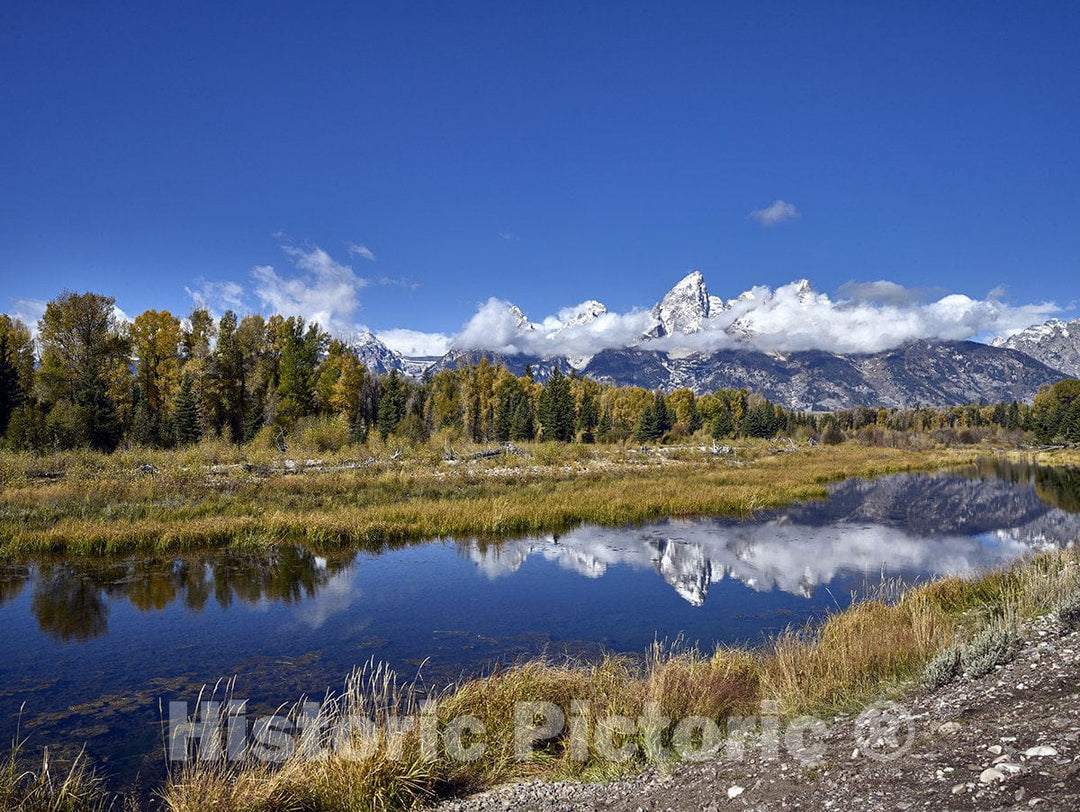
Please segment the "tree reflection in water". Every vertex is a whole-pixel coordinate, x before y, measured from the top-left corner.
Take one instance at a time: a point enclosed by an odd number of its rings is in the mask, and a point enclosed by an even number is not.
[[[231,551],[173,559],[154,558],[132,559],[106,564],[70,560],[42,562],[31,567],[7,567],[0,571],[0,604],[18,597],[28,580],[32,583],[31,609],[42,631],[61,641],[85,641],[108,632],[109,600],[124,599],[141,611],[161,611],[179,599],[187,610],[200,611],[213,599],[223,609],[238,601],[250,605],[266,600],[291,604],[313,596],[331,578],[352,562],[352,554],[323,558],[301,547],[291,545],[251,553]]]

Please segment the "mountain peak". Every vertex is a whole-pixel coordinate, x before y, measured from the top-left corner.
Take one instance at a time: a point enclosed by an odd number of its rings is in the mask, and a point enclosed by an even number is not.
[[[1080,319],[1067,322],[1054,318],[1040,324],[1034,325],[1010,336],[993,340],[991,345],[1019,351],[1051,367],[1071,376],[1080,376]]]
[[[648,337],[659,337],[676,333],[695,333],[700,331],[709,317],[712,303],[702,273],[696,270],[688,274],[677,283],[652,310],[652,315],[656,323],[648,333]]]

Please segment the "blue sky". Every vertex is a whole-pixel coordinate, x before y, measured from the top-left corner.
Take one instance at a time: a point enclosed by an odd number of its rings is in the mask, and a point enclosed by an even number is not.
[[[227,282],[247,307],[266,309],[256,269],[270,266],[281,290],[311,285],[314,248],[355,275],[350,311],[336,316],[380,330],[398,326],[453,334],[491,296],[516,302],[536,320],[590,297],[618,311],[649,306],[691,268],[701,268],[713,293],[729,298],[756,284],[776,286],[804,276],[833,297],[843,283],[886,279],[933,297],[953,291],[981,299],[990,292],[1015,305],[1052,301],[1071,311],[1080,262],[1080,5],[1073,3],[543,3],[523,10],[515,3],[58,3],[7,3],[0,16],[0,308],[11,310],[69,288],[109,292],[129,315],[152,306],[187,313],[195,290],[219,294]],[[769,225],[749,215],[779,200],[798,215]]]

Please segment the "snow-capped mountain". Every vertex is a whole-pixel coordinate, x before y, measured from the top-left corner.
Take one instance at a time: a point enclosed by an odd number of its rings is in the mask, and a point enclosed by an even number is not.
[[[545,382],[555,368],[568,375],[575,370],[609,383],[670,391],[683,386],[701,394],[721,388],[746,388],[791,408],[820,411],[861,406],[911,407],[961,405],[974,402],[1031,401],[1038,389],[1070,375],[1080,375],[1080,320],[1068,323],[1054,320],[989,344],[968,341],[912,340],[879,352],[831,352],[818,349],[779,352],[756,349],[799,330],[800,321],[826,325],[835,305],[803,278],[774,289],[760,285],[726,300],[709,292],[702,273],[694,270],[676,283],[649,312],[612,313],[599,301],[589,300],[535,323],[515,304],[492,298],[456,339],[454,348],[439,359],[412,359],[395,352],[368,331],[351,341],[368,368],[381,374],[393,370],[412,376],[478,363],[483,357],[520,375],[529,367],[535,380]]]
[[[700,395],[722,388],[747,389],[795,410],[828,411],[859,406],[904,407],[943,406],[1032,400],[1039,388],[1067,376],[1020,352],[973,342],[909,342],[896,349],[874,354],[837,354],[820,351],[803,351],[781,355],[750,350],[729,349],[708,353],[677,354],[647,349],[647,345],[625,350],[606,350],[596,354],[583,371],[584,375],[610,383],[670,391],[686,387]]]
[[[589,324],[608,312],[604,304],[595,300],[588,300],[574,307],[560,312],[558,322],[548,333],[548,336],[553,338],[571,329]]]
[[[1018,350],[1047,365],[1075,377],[1080,375],[1080,319],[1067,322],[1056,319],[1052,319],[1042,324],[1035,325],[1008,337],[996,339],[991,342],[994,346]]]
[[[347,340],[348,345],[355,350],[359,359],[370,372],[385,374],[394,371],[407,376],[417,378],[433,363],[435,359],[416,359],[407,357],[391,349],[370,331],[364,331]]]
[[[646,338],[656,338],[677,334],[692,334],[702,331],[711,317],[728,308],[721,298],[709,295],[702,273],[698,271],[693,271],[681,280],[653,307],[651,314],[655,323],[646,334]]]

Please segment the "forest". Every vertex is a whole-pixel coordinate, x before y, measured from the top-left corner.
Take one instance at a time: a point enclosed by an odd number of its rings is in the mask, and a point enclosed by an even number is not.
[[[351,346],[298,317],[224,314],[216,319],[205,309],[195,308],[184,320],[165,310],[146,310],[129,323],[117,317],[114,298],[100,294],[65,292],[48,303],[35,334],[17,319],[0,313],[0,439],[9,450],[51,451],[81,448],[110,452],[120,447],[180,448],[211,436],[239,444],[257,442],[285,449],[294,437],[321,451],[366,443],[372,433],[413,445],[431,440],[486,442],[676,443],[691,437],[708,438],[793,436],[832,444],[855,438],[874,445],[893,445],[916,433],[947,443],[971,444],[992,436],[1015,442],[1068,443],[1080,441],[1080,381],[1066,380],[1042,391],[1032,405],[1017,402],[917,409],[858,408],[817,415],[783,408],[747,390],[723,390],[699,396],[685,388],[668,393],[611,385],[553,370],[542,383],[527,368],[521,377],[489,362],[427,374],[418,382],[394,372],[378,375],[366,369]]]

